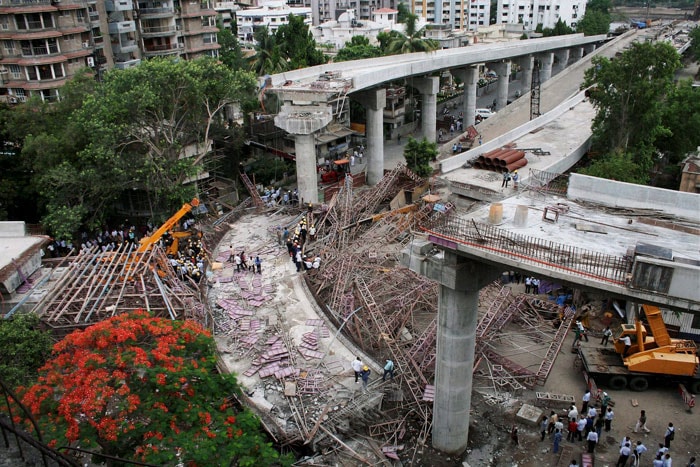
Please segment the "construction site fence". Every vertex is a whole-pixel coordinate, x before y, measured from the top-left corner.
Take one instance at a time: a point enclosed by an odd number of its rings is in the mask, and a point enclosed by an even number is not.
[[[431,226],[422,225],[421,229],[430,235],[433,243],[456,250],[456,243],[489,252],[522,262],[526,262],[618,285],[624,285],[632,264],[627,258],[608,255],[525,235],[513,233],[488,224],[477,222],[471,219],[444,217]]]

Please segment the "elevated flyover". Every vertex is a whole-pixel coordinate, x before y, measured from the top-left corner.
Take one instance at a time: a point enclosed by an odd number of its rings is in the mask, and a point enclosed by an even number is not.
[[[383,110],[386,104],[386,91],[381,85],[394,81],[409,78],[411,86],[421,93],[421,127],[423,135],[430,141],[436,141],[437,96],[439,89],[439,72],[447,70],[464,82],[463,112],[465,128],[474,123],[479,63],[487,63],[498,75],[496,109],[503,109],[507,104],[509,80],[512,63],[517,63],[522,71],[523,93],[528,92],[536,59],[540,65],[540,81],[544,83],[567,66],[578,61],[608,40],[607,35],[587,36],[576,34],[565,36],[469,46],[460,48],[327,64],[266,76],[262,88],[277,95],[282,103],[281,111],[275,118],[275,125],[294,136],[300,196],[302,202],[316,202],[318,198],[315,167],[317,159],[313,143],[315,134],[322,132],[334,117],[349,111],[348,98],[354,98],[366,108],[367,166],[367,182],[375,185],[383,176],[384,165],[383,144]]]

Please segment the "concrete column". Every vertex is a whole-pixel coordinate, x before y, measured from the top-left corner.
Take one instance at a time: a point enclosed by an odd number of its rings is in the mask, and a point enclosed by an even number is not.
[[[455,454],[463,452],[467,446],[475,346],[475,336],[478,312],[478,290],[498,277],[498,271],[486,265],[461,256],[449,250],[432,257],[424,256],[432,246],[429,242],[414,241],[410,247],[410,253],[404,253],[402,262],[416,272],[439,282],[436,370],[435,375],[435,397],[433,407],[433,417],[432,438],[433,447],[443,452]]]
[[[508,94],[509,79],[511,71],[511,62],[509,61],[498,62],[493,64],[493,68],[498,75],[496,105],[496,110],[501,110],[507,106]]]
[[[421,123],[423,136],[430,142],[437,142],[436,135],[437,94],[439,90],[439,77],[425,77],[423,78],[413,78],[412,82],[412,86],[418,90],[422,96],[422,100]]]
[[[354,97],[366,108],[366,115],[367,161],[367,176],[366,180],[369,185],[375,185],[383,178],[384,162],[383,152],[384,146],[383,141],[384,137],[383,130],[383,111],[386,106],[386,89],[374,89],[357,93]]]
[[[521,58],[519,63],[522,71],[521,82],[521,94],[525,94],[531,90],[532,74],[534,66],[534,55],[528,55]]]
[[[586,44],[584,47],[585,56],[595,51],[596,47],[596,45],[594,44]]]
[[[462,110],[464,119],[463,123],[465,128],[475,124],[475,113],[477,98],[478,66],[469,66],[469,67],[451,70],[452,74],[460,79],[464,83],[463,102],[463,108]]]
[[[556,72],[560,72],[567,67],[570,53],[569,49],[558,50],[554,53],[558,61]]]
[[[283,105],[278,115],[274,119],[275,125],[293,135],[295,139],[296,171],[300,203],[318,203],[318,189],[316,165],[317,161],[314,136],[315,132],[325,127],[333,119],[330,106],[314,105],[293,105],[288,103]]]
[[[582,47],[574,47],[571,52],[571,56],[572,58],[574,63],[578,61],[583,57],[584,53],[584,48]]]
[[[540,83],[543,83],[548,80],[552,77],[552,67],[554,59],[554,52],[544,52],[537,57],[541,64],[540,69]]]

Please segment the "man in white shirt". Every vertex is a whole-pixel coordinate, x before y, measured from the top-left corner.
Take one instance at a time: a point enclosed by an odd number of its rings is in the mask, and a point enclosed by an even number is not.
[[[353,370],[355,374],[355,383],[359,383],[359,380],[360,374],[362,370],[363,364],[359,357],[355,357],[357,358],[353,361],[351,365]]]

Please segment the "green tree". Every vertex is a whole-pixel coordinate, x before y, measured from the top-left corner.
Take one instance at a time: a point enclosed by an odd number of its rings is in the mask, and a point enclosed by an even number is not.
[[[669,157],[669,163],[674,165],[680,163],[688,153],[695,150],[700,144],[700,88],[692,86],[691,80],[682,80],[678,85],[672,88],[668,95],[661,119],[664,125],[668,128],[670,132],[660,135],[656,143],[657,150]]]
[[[541,31],[544,37],[550,37],[564,35],[573,34],[576,32],[572,28],[567,25],[560,17],[559,19],[553,28],[545,28]]]
[[[223,121],[223,110],[227,105],[243,102],[253,98],[256,83],[253,74],[239,70],[232,70],[209,57],[193,60],[181,60],[157,59],[149,60],[136,67],[107,73],[98,93],[86,98],[84,105],[71,119],[87,131],[90,138],[89,143],[79,156],[87,161],[103,161],[114,166],[118,184],[108,184],[113,193],[105,199],[108,203],[125,190],[139,190],[146,195],[155,212],[168,212],[194,196],[193,187],[184,183],[203,169],[202,160],[210,154],[209,145],[212,126]],[[82,205],[77,199],[74,205]]]
[[[390,41],[386,50],[387,54],[401,54],[419,52],[427,52],[439,49],[439,43],[433,39],[424,39],[424,28],[417,30],[417,23],[418,17],[413,14],[407,16],[405,33],[400,33]]]
[[[344,47],[339,51],[335,58],[336,62],[378,57],[382,55],[380,48],[369,44],[369,39],[363,36],[353,36],[350,42],[346,43]]]
[[[425,138],[419,141],[410,136],[404,150],[404,157],[406,161],[407,167],[421,177],[428,177],[433,173],[433,169],[430,163],[437,159],[439,152],[436,143],[430,142]]]
[[[405,23],[407,19],[411,14],[410,8],[402,1],[398,3],[397,7],[396,7],[398,12],[397,17],[397,22],[400,23]]]
[[[390,32],[383,31],[377,34],[377,38],[379,45],[380,50],[382,55],[388,55],[389,44],[395,39],[401,37],[401,33],[395,30],[388,31]]]
[[[216,25],[218,26],[217,41],[221,47],[219,51],[219,59],[232,70],[245,69],[246,67],[246,61],[235,33],[230,29],[224,28],[223,24],[220,22]]]
[[[589,0],[586,5],[586,12],[591,11],[597,11],[605,14],[609,14],[612,7],[612,0]]]
[[[287,464],[264,438],[257,418],[247,410],[235,410],[231,399],[239,390],[235,376],[218,374],[214,341],[209,332],[195,322],[155,318],[143,311],[122,314],[70,334],[54,346],[52,356],[40,371],[37,383],[22,393],[22,401],[39,423],[47,443],[53,447],[79,443],[82,448],[131,460],[160,465],[219,465],[264,466]]]
[[[39,324],[39,319],[36,314],[21,314],[17,313],[8,319],[0,319],[0,379],[13,390],[20,386],[26,386],[36,381],[38,369],[43,366],[51,353],[52,339],[49,333],[40,329]]]
[[[689,52],[692,57],[693,57],[695,61],[700,61],[700,27],[695,27],[690,31],[689,35],[691,40],[691,44]]]
[[[674,73],[680,66],[679,56],[671,44],[664,43],[633,43],[630,48],[614,60],[603,57],[595,57],[592,61],[593,66],[586,71],[584,85],[591,86],[590,98],[597,111],[592,127],[593,132],[592,147],[594,152],[613,158],[623,155],[631,155],[632,161],[639,169],[632,172],[635,179],[640,180],[639,173],[647,174],[653,165],[653,158],[656,152],[655,145],[658,139],[672,134],[663,120],[663,108],[667,96],[672,89]]]
[[[601,11],[595,10],[587,10],[585,14],[578,23],[576,28],[577,32],[582,32],[585,36],[605,34],[609,32],[611,20],[610,15]]]
[[[249,65],[251,70],[258,76],[263,76],[269,74],[273,74],[287,70],[288,66],[286,61],[283,57],[277,42],[275,35],[269,34],[267,27],[261,27],[255,31],[254,35],[255,45],[254,44],[255,54],[249,57]]]
[[[591,176],[630,183],[643,184],[647,183],[649,176],[635,161],[638,157],[629,153],[619,151],[615,151],[611,153],[607,153],[593,159],[589,166],[580,170],[580,173]]]
[[[287,61],[289,69],[298,69],[322,64],[327,61],[325,55],[318,49],[315,41],[310,33],[308,25],[304,23],[304,19],[302,16],[290,14],[288,17],[288,23],[280,26],[276,31],[275,36],[280,49],[281,54]]]

